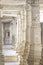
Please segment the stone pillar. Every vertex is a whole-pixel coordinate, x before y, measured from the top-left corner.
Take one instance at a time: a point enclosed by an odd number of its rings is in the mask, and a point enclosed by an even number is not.
[[[17,52],[20,52],[20,46],[19,48],[20,43],[21,39],[20,41],[21,37],[20,39],[21,34],[20,36],[21,32],[21,23],[20,12],[17,16],[17,41],[16,48]]]
[[[43,22],[39,23],[41,24],[41,41],[42,47],[41,58],[40,65],[43,65]]]
[[[20,65],[24,64],[23,63],[23,56],[25,47],[26,39],[26,12],[25,8],[23,8],[18,15],[18,22],[17,26],[18,30],[17,28],[18,32],[17,38],[18,36],[17,42],[18,40],[17,45],[17,52],[19,53],[20,57]]]
[[[40,59],[41,59],[41,28],[40,28],[40,20],[39,19],[41,19],[39,18],[39,4],[38,4],[38,0],[37,1],[36,0],[33,0],[30,2],[30,0],[28,0],[27,5],[26,6],[27,8],[26,8],[26,27],[27,29],[26,29],[26,44],[25,44],[25,51],[24,51],[24,55],[23,55],[23,62],[22,65],[39,65],[40,64]],[[29,4],[29,3],[31,3]],[[30,5],[31,4],[31,5]]]
[[[31,5],[32,9],[31,10],[32,16],[32,20],[31,33],[31,41],[32,45],[31,48],[32,52],[30,56],[31,58],[30,63],[28,64],[33,65],[39,65],[40,64],[41,54],[41,31],[40,22],[39,18],[40,20],[39,16],[40,12],[39,14],[39,0],[33,0],[32,4]]]
[[[29,65],[27,59],[28,61],[28,58],[30,50],[31,41],[30,37],[31,33],[30,34],[31,30],[31,8],[30,4],[27,3],[26,8],[26,40],[24,53],[23,57],[23,61],[22,65]]]
[[[22,26],[21,29],[22,30],[21,35],[21,41],[22,39],[21,43],[22,41],[21,46],[22,51],[20,61],[20,65],[24,65],[24,53],[26,40],[26,11],[25,6],[24,8],[21,12],[21,23],[22,21],[21,26]]]
[[[0,12],[0,18],[1,16],[1,10]]]
[[[4,65],[4,58],[2,52],[2,28],[1,17],[0,20],[0,65]]]

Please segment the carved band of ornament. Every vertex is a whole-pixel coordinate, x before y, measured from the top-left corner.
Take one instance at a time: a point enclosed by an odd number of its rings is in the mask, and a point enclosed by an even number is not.
[[[34,28],[40,29],[40,25],[32,25],[31,28],[36,29]]]
[[[2,13],[5,14],[11,14],[18,13],[18,10],[3,10]]]
[[[3,16],[10,16],[17,17],[17,16],[19,12],[19,9],[18,11],[16,10],[17,11],[13,10],[15,11],[11,10],[5,10],[1,11],[3,13],[1,14],[3,18]]]

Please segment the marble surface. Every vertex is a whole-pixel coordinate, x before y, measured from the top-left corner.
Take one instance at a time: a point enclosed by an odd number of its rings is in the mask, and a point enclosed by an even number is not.
[[[6,56],[17,56],[18,54],[18,52],[17,54],[15,50],[3,50],[3,55]]]
[[[5,65],[19,65],[21,63],[19,62],[10,62],[8,63],[3,64]]]

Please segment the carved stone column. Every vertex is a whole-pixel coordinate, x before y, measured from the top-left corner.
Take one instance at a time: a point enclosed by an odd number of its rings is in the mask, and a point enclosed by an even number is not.
[[[33,0],[31,5],[32,9],[31,10],[32,16],[32,20],[31,33],[31,41],[32,45],[31,46],[31,51],[33,52],[30,52],[30,57],[28,57],[32,59],[28,60],[29,62],[30,60],[29,65],[39,65],[40,64],[41,54],[41,31],[40,22],[39,18],[40,20],[39,13],[40,15],[39,10],[40,10],[39,7],[39,0]]]
[[[26,44],[25,44],[25,51],[24,51],[23,62],[22,65],[39,65],[40,64],[40,59],[41,59],[41,29],[40,29],[40,20],[39,20],[40,18],[39,18],[39,3],[38,3],[38,0],[37,1],[36,0],[33,0],[30,2],[30,0],[27,1],[27,5],[26,6],[27,8],[26,8],[26,24],[27,26],[26,27],[28,28],[26,29]],[[31,3],[29,4],[29,3]],[[30,4],[32,4],[30,5]]]
[[[2,28],[1,17],[0,20],[0,65],[4,65],[4,57],[2,53]]]
[[[17,53],[18,51],[20,55],[23,55],[25,46],[26,40],[26,24],[24,14],[24,10],[21,10],[18,15],[18,17],[17,28],[18,28],[17,31],[18,29],[17,33],[18,31],[17,35],[18,33],[17,38],[18,36],[17,41]]]
[[[29,65],[27,60],[29,55],[31,42],[31,38],[30,40],[31,36],[30,38],[31,32],[30,34],[31,30],[31,8],[30,4],[27,3],[26,8],[26,40],[24,53],[23,57],[23,61],[22,65]]]
[[[22,36],[21,34],[21,41],[22,39],[21,43],[22,41],[21,46],[21,54],[20,65],[24,65],[24,53],[26,41],[26,11],[25,6],[24,8],[21,12],[21,24],[22,28],[21,26],[22,33],[21,31]]]
[[[21,36],[21,23],[20,12],[17,16],[17,41],[16,48],[17,52],[20,52],[20,48]]]

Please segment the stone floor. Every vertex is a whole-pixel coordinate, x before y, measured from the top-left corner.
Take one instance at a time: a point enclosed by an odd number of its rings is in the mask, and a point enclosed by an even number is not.
[[[9,56],[15,56],[12,58],[17,57],[18,59],[17,55],[18,57],[18,53],[16,53],[16,51],[12,49],[10,50],[3,50],[3,53],[4,57]],[[8,61],[3,64],[5,65],[19,65],[20,63],[20,61],[10,62],[12,61],[8,62]]]

